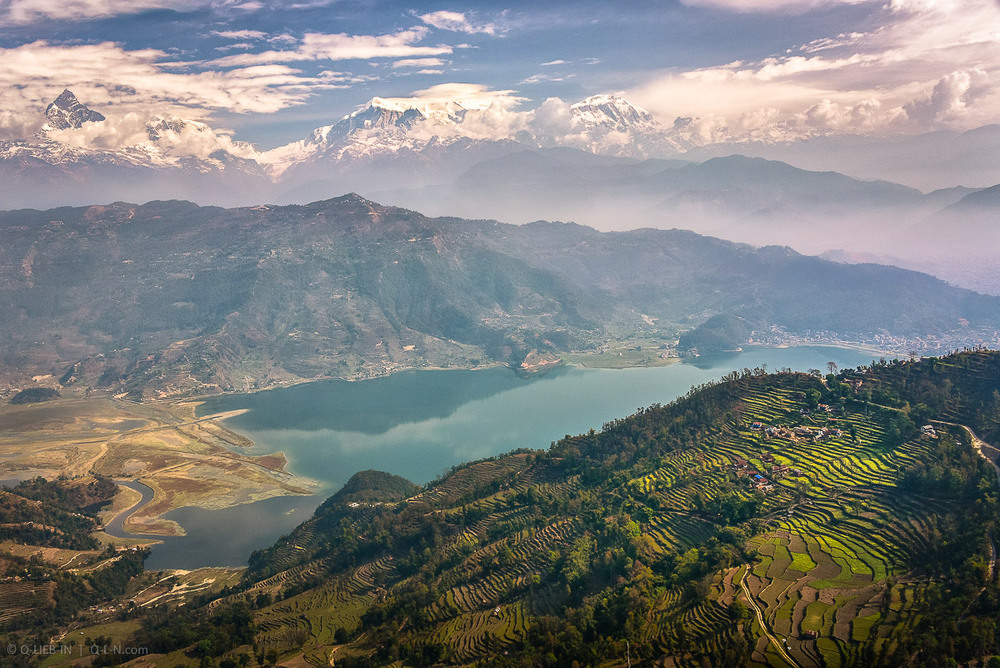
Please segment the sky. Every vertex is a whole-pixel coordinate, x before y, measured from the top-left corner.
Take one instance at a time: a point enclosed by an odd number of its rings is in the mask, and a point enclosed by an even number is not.
[[[598,93],[620,93],[696,143],[715,144],[753,139],[793,140],[833,133],[892,137],[942,129],[967,130],[1000,121],[1000,0],[637,0],[626,3],[586,0],[536,2],[472,1],[413,2],[366,0],[0,0],[0,140],[28,136],[40,127],[45,106],[66,87],[109,119],[102,142],[124,141],[153,114],[205,121],[225,135],[268,149],[299,139],[365,105],[374,97],[459,101],[514,118],[544,110],[556,117],[572,103]]]

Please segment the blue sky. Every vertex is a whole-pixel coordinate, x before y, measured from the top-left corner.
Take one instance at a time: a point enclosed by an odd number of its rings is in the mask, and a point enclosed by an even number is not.
[[[461,98],[515,115],[535,109],[553,97],[568,104],[595,93],[618,92],[650,111],[667,127],[681,120],[699,142],[722,143],[749,138],[792,140],[825,132],[881,135],[910,134],[943,128],[967,129],[999,121],[1000,4],[995,0],[701,0],[630,2],[403,2],[338,0],[0,0],[0,138],[23,136],[37,128],[42,109],[65,87],[122,125],[154,113],[201,120],[265,149],[306,136],[313,128],[333,122],[375,97]]]

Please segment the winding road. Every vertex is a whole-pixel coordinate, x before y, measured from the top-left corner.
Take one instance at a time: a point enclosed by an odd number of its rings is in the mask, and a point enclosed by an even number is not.
[[[783,641],[779,640],[776,636],[772,634],[764,619],[763,612],[755,600],[746,583],[746,577],[749,572],[749,566],[740,581],[740,586],[749,604],[754,611],[758,622],[764,634],[774,646],[785,661],[794,668],[801,668],[800,664],[789,654]]]

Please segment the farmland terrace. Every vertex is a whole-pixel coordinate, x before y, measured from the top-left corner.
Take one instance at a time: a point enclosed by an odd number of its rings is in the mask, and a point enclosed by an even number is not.
[[[310,519],[270,549],[254,553],[241,584],[208,603],[194,618],[217,630],[237,614],[253,618],[251,630],[217,645],[213,655],[235,659],[254,650],[299,665],[477,665],[492,666],[601,665],[668,660],[680,666],[767,665],[833,666],[982,661],[997,652],[998,592],[994,532],[999,515],[995,470],[974,447],[966,425],[990,443],[1000,415],[1000,353],[973,351],[942,358],[867,367],[825,376],[744,370],[666,406],[655,405],[586,434],[562,439],[546,451],[522,451],[461,466],[406,500],[332,496]],[[185,663],[200,650],[189,645],[162,643],[158,666]],[[173,637],[170,617],[142,630],[146,638]],[[919,429],[929,420],[938,420],[934,432]]]

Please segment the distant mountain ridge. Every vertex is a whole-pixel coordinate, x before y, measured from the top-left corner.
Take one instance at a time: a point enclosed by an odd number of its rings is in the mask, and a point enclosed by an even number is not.
[[[638,336],[671,346],[680,332],[695,329],[720,313],[738,317],[765,340],[776,331],[837,334],[847,340],[890,343],[890,337],[904,337],[914,349],[992,343],[1000,329],[1000,300],[957,289],[927,275],[874,265],[849,266],[827,262],[778,247],[756,249],[679,230],[639,230],[606,234],[578,225],[540,222],[516,227],[487,220],[435,219],[352,195],[302,206],[223,209],[176,201],[0,213],[0,312],[0,356],[7,382],[20,386],[33,376],[145,398],[263,387],[286,381],[330,377],[363,378],[421,366],[473,367],[492,363],[519,364],[531,350],[554,353],[597,348],[609,340]],[[692,345],[704,351],[744,344],[746,337]]]
[[[165,196],[197,198],[207,195],[214,201],[233,203],[244,200],[249,192],[269,190],[271,179],[255,159],[249,147],[229,140],[202,122],[171,117],[155,116],[138,125],[114,121],[83,103],[67,88],[45,110],[45,124],[30,138],[0,141],[0,178],[8,185],[0,195],[0,207],[9,208],[85,202],[130,198],[146,200]]]
[[[618,95],[597,95],[561,109],[561,129],[528,113],[508,126],[509,110],[477,102],[381,98],[298,141],[262,153],[201,122],[170,117],[153,117],[119,137],[119,120],[106,118],[66,90],[48,106],[44,129],[27,139],[0,141],[0,176],[8,186],[0,192],[0,209],[176,198],[226,206],[317,201],[355,191],[379,201],[441,215],[523,222],[541,219],[576,221],[605,230],[643,227],[680,228],[756,245],[789,245],[802,252],[819,254],[830,251],[898,259],[901,266],[932,268],[937,275],[964,286],[1000,295],[1000,272],[989,258],[991,247],[944,210],[980,188],[946,187],[927,194],[882,180],[861,180],[831,171],[809,171],[775,160],[737,155],[709,157],[702,162],[648,157],[687,150],[652,115]],[[987,153],[1000,134],[990,127],[955,138],[956,156],[989,172],[993,158],[972,159],[973,145]],[[915,148],[936,146],[946,140],[940,134],[909,139],[896,147],[910,161]],[[977,224],[992,239],[989,223]],[[972,217],[990,216],[978,207]]]
[[[34,137],[0,142],[0,173],[21,186],[0,195],[0,208],[37,206],[43,202],[78,203],[94,200],[93,193],[109,192],[109,199],[142,199],[133,193],[156,189],[163,195],[227,204],[259,202],[262,193],[293,193],[299,200],[336,195],[371,183],[417,185],[437,182],[444,176],[453,178],[477,162],[528,148],[553,145],[561,140],[539,134],[537,129],[511,127],[508,133],[498,135],[496,125],[487,117],[493,110],[480,104],[457,101],[426,101],[373,98],[368,105],[334,123],[318,128],[307,138],[264,152],[228,139],[203,123],[179,118],[153,117],[147,121],[144,133],[121,146],[122,138],[109,130],[110,140],[93,141],[83,130],[96,135],[111,120],[84,104],[67,88],[45,110],[46,123]],[[616,95],[599,95],[571,106],[569,113],[582,149],[597,153],[643,154],[661,144],[661,129],[651,115]],[[211,187],[195,189],[183,181],[196,174],[212,176]],[[89,190],[90,200],[79,199]],[[120,142],[110,149],[107,141]]]

